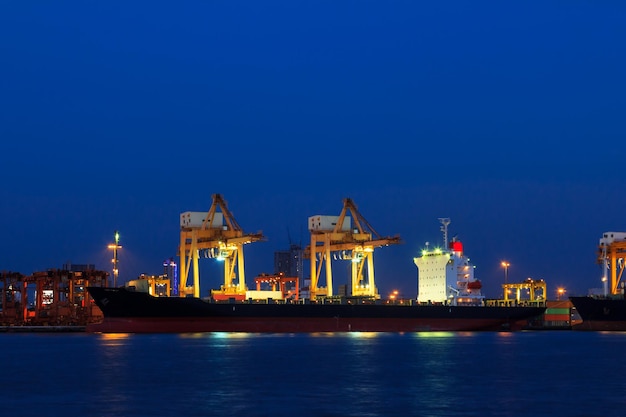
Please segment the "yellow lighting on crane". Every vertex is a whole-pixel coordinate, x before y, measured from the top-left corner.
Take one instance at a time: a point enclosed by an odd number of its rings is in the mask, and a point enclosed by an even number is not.
[[[220,194],[214,194],[212,204],[208,212],[187,212],[181,214],[181,227],[179,252],[181,277],[179,295],[192,294],[196,297],[200,297],[199,272],[199,260],[201,252],[206,257],[213,258],[223,263],[223,282],[221,290],[213,290],[212,294],[217,297],[228,296],[244,297],[246,290],[244,269],[243,246],[248,243],[263,240],[264,236],[259,232],[255,234],[245,234],[228,209],[225,201]],[[192,265],[193,267],[193,285],[188,288],[187,283]]]
[[[380,298],[375,285],[373,256],[374,248],[400,243],[400,237],[382,237],[377,233],[358,211],[356,206],[351,199],[346,198],[340,216],[314,216],[309,218],[309,229],[311,233],[311,244],[304,251],[306,257],[311,260],[311,271],[310,298],[315,299],[318,295],[333,296],[333,285],[331,259],[338,259],[351,260],[351,266],[352,296]],[[325,265],[326,287],[322,295],[323,288],[318,286],[324,263]],[[352,251],[352,256],[344,256],[345,251]],[[350,212],[352,217],[347,216]]]

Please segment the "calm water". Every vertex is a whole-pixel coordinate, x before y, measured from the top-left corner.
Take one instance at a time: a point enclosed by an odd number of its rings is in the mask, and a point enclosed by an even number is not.
[[[626,416],[626,333],[544,332],[511,333],[320,334],[272,335],[222,334],[174,335],[6,334],[0,334],[3,370],[0,374],[0,416],[298,416]]]

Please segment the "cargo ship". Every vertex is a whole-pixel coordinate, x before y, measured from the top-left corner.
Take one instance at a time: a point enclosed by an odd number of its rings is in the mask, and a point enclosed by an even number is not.
[[[602,282],[604,288],[591,290],[589,295],[583,296],[573,296],[569,298],[583,322],[575,326],[574,330],[613,331],[626,331],[626,297],[624,293],[624,285],[619,283],[625,266],[624,259],[626,252],[626,232],[605,232],[599,241],[597,262],[603,266]]]
[[[524,329],[529,321],[545,312],[545,305],[503,305],[488,302],[482,294],[480,281],[474,278],[473,267],[463,252],[462,242],[454,239],[447,245],[447,223],[445,229],[444,249],[428,247],[413,261],[418,268],[418,298],[409,300],[383,300],[372,297],[345,296],[292,299],[238,300],[234,298],[222,300],[192,296],[182,297],[157,297],[145,292],[122,287],[116,288],[89,287],[88,291],[105,316],[101,323],[87,325],[87,332],[121,333],[249,332],[259,333],[338,332],[409,332],[432,331],[509,331]]]
[[[89,287],[89,292],[105,315],[101,323],[88,325],[86,331],[91,332],[114,333],[176,333],[199,332],[251,332],[255,333],[344,332],[358,331],[371,332],[465,331],[486,331],[517,330],[523,328],[528,319],[542,314],[545,309],[540,307],[454,306],[450,305],[388,304],[344,299],[340,302],[294,303],[260,302],[212,302],[193,297],[156,297],[147,293],[120,288]]]
[[[573,328],[579,330],[608,331],[626,331],[626,300],[623,295],[614,297],[608,296],[595,296],[590,295],[586,296],[574,296],[570,297],[571,302],[582,319],[582,323]]]

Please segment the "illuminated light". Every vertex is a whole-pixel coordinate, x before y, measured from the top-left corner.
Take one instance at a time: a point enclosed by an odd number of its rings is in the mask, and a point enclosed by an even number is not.
[[[351,332],[349,333],[349,337],[363,339],[363,338],[368,339],[374,338],[378,336],[379,336],[379,334],[375,332],[366,332],[354,331],[356,332]]]
[[[100,335],[102,339],[111,340],[125,339],[130,337],[130,333],[103,333]]]
[[[226,250],[220,250],[216,258],[219,261],[224,261],[229,256],[229,252]]]
[[[420,338],[430,339],[433,338],[446,338],[455,337],[456,333],[455,332],[435,331],[419,331],[414,333],[415,337]]]
[[[501,265],[504,269],[504,280],[505,286],[508,282],[508,268],[510,267],[510,263],[507,261],[503,261],[502,260]]]
[[[238,332],[212,332],[211,336],[218,339],[241,339],[250,337],[250,333]]]
[[[53,290],[43,290],[42,293],[43,299],[41,303],[45,305],[54,303],[53,302]]]

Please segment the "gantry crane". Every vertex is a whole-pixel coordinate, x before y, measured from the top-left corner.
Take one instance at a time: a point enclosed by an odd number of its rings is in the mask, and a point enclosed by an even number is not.
[[[261,232],[250,234],[245,234],[227,207],[227,203],[220,194],[214,194],[212,204],[208,212],[188,212],[182,213],[180,223],[181,227],[179,252],[180,260],[180,272],[181,276],[179,292],[181,296],[192,294],[196,297],[200,297],[199,272],[199,258],[213,258],[224,262],[224,280],[220,290],[211,290],[214,296],[243,298],[247,289],[245,283],[243,245],[265,239]],[[189,288],[187,284],[190,268],[193,263],[193,284]]]
[[[602,279],[605,287],[605,293],[609,292],[607,285],[610,278],[610,295],[621,294],[624,285],[622,279],[624,268],[626,268],[626,232],[605,232],[599,242],[597,262],[603,265],[603,275]],[[607,272],[610,272],[610,277],[606,277]]]
[[[502,285],[504,297],[504,301],[507,302],[510,300],[509,295],[511,290],[515,290],[515,295],[513,298],[519,303],[521,299],[522,290],[527,288],[530,302],[545,301],[547,296],[547,283],[542,279],[537,279],[527,278],[526,280],[520,283],[507,283]]]
[[[380,298],[375,285],[373,256],[374,248],[401,243],[400,236],[388,237],[383,237],[378,234],[358,211],[357,207],[350,198],[345,198],[343,208],[339,216],[313,216],[309,218],[309,229],[311,236],[311,242],[304,252],[304,257],[310,258],[310,272],[311,276],[310,291],[310,298],[315,299],[319,291],[324,289],[318,287],[322,266],[325,262],[326,287],[324,295],[331,297],[333,293],[332,266],[332,259],[351,260],[351,295],[356,296]],[[367,264],[367,276],[364,276],[364,269]],[[352,218],[347,216],[350,211]]]

